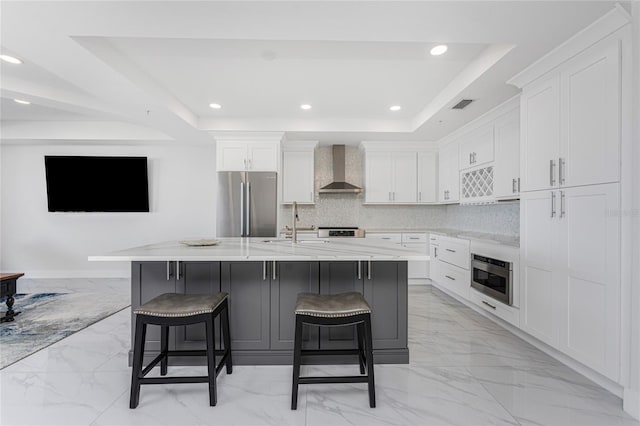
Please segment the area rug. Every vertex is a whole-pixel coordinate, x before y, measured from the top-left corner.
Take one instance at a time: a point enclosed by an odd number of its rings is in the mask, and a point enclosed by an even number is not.
[[[0,324],[0,370],[36,352],[125,308],[130,306],[130,296],[117,292],[109,293],[99,292],[79,292],[75,293],[45,293],[19,294],[15,295],[14,311],[21,311],[14,321]],[[2,298],[3,314],[7,308]]]

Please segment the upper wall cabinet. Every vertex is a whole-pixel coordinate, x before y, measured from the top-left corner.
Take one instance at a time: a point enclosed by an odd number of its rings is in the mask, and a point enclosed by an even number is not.
[[[493,203],[499,200],[519,199],[520,166],[520,134],[519,97],[513,97],[440,141],[441,146],[439,156],[439,202],[444,203],[479,204]]]
[[[460,156],[459,162],[460,170],[462,170],[488,163],[494,160],[494,128],[492,124],[488,124],[472,132],[460,142],[460,146],[459,150]]]
[[[255,142],[241,141],[232,141],[218,140],[216,146],[217,157],[216,159],[217,171],[278,171],[278,160],[280,149],[279,150],[280,143],[273,141],[259,141]]]
[[[417,202],[421,204],[437,203],[437,194],[438,190],[437,185],[437,152],[418,152],[417,156],[418,160],[418,193]]]
[[[415,144],[384,144],[372,142],[363,142],[362,146],[364,150],[365,202],[369,204],[426,204],[435,202],[436,180],[436,151],[428,151],[424,148]]]
[[[282,203],[287,204],[294,202],[305,204],[313,204],[315,199],[314,194],[314,153],[317,142],[288,142],[283,144],[282,151]]]
[[[494,142],[495,146],[494,175],[494,197],[497,199],[510,199],[519,198],[520,182],[520,169],[519,164],[520,152],[520,118],[519,109],[517,108],[497,119],[494,124]]]
[[[439,155],[439,185],[438,198],[441,203],[456,203],[459,199],[459,146],[458,142],[452,142],[440,148]]]
[[[620,39],[613,37],[599,42],[534,82],[524,87],[521,99],[521,130],[522,150],[521,154],[522,190],[526,191],[614,182],[620,181],[620,104],[621,100],[620,81],[621,66],[620,59]]]

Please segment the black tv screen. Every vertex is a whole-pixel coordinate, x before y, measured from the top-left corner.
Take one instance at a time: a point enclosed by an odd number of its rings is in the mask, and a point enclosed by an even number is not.
[[[45,156],[45,166],[48,208],[48,212],[149,212],[147,157],[65,156]]]

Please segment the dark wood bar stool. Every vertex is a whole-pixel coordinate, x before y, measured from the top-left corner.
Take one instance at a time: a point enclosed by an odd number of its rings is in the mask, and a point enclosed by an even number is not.
[[[296,322],[295,327],[293,373],[292,395],[291,410],[297,410],[298,384],[339,383],[368,383],[369,403],[371,408],[375,407],[375,394],[374,371],[371,325],[371,307],[360,293],[354,292],[332,295],[322,295],[310,293],[302,293],[298,295],[295,311]],[[305,324],[321,326],[340,326],[357,325],[357,333],[358,349],[302,350],[303,328]],[[301,357],[306,355],[357,355],[361,374],[368,373],[364,376],[338,376],[300,377]]]
[[[136,408],[139,402],[140,388],[141,384],[198,383],[209,383],[209,401],[211,406],[215,406],[217,402],[216,379],[224,364],[227,374],[232,374],[232,361],[229,328],[229,319],[227,293],[207,294],[188,294],[165,293],[142,305],[133,312],[136,316],[136,320],[130,402],[130,408]],[[146,378],[145,376],[160,362],[161,376],[167,376],[168,356],[207,356],[208,376],[190,376]],[[169,327],[188,325],[197,323],[205,323],[206,331],[206,350],[168,350]],[[161,353],[143,369],[144,350],[147,324],[161,325]],[[214,320],[219,314],[221,317],[222,331],[224,343],[224,350],[215,351],[215,341]],[[217,352],[222,356],[220,363],[216,365],[215,357]]]

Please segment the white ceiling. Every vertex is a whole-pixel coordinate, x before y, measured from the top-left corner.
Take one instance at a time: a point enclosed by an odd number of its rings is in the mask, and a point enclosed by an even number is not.
[[[15,126],[15,122],[76,121],[125,122],[181,142],[208,142],[212,131],[284,131],[290,139],[319,140],[324,143],[356,143],[362,140],[437,140],[518,93],[506,80],[616,6],[612,1],[485,1],[291,2],[223,2],[85,1],[57,2],[3,1],[0,6],[2,52],[22,58],[23,65],[1,64],[2,125],[12,125],[11,141],[30,138],[26,125]],[[449,51],[440,57],[430,56],[429,49],[440,42],[449,45]],[[449,109],[463,97],[476,100],[463,112]],[[11,98],[29,99],[33,105],[17,105]],[[224,107],[216,111],[207,106],[214,101]],[[390,112],[389,105],[402,105],[402,111]],[[314,106],[305,112],[298,106],[304,102]]]

